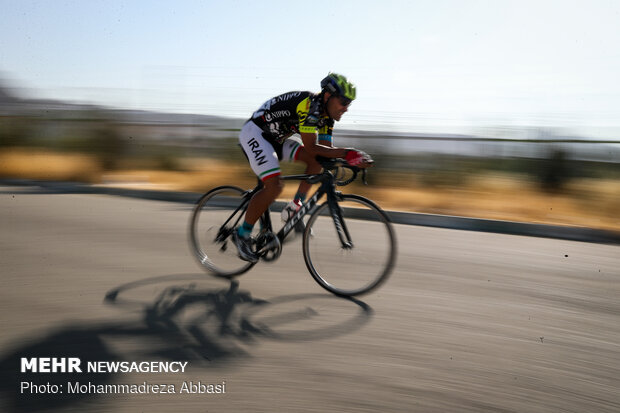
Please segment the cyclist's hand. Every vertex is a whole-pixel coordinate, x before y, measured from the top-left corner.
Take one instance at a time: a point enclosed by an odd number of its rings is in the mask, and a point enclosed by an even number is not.
[[[345,155],[345,159],[349,165],[354,166],[361,168],[366,168],[372,166],[373,162],[372,158],[365,152],[354,149],[349,149]]]

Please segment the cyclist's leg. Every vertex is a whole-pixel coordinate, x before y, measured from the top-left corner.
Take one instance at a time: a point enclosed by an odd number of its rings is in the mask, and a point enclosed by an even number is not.
[[[278,176],[269,177],[263,181],[264,187],[253,196],[247,208],[245,220],[248,224],[254,225],[260,217],[275,200],[279,196],[283,189],[283,184],[278,174]]]
[[[246,224],[253,226],[260,217],[267,209],[272,202],[279,196],[283,188],[283,184],[280,178],[281,175],[278,155],[273,145],[262,136],[262,130],[256,125],[250,121],[243,126],[239,140],[242,147],[247,156],[253,171],[260,178],[264,185],[262,189],[255,194],[249,203],[245,218]]]
[[[253,263],[257,262],[259,258],[254,249],[251,234],[254,226],[260,217],[268,208],[271,203],[275,200],[282,190],[282,185],[280,177],[280,169],[278,157],[274,148],[262,135],[262,131],[253,121],[248,121],[241,130],[239,141],[250,163],[252,170],[262,180],[264,187],[254,194],[248,205],[244,221],[233,234],[233,239],[238,250],[239,258]]]

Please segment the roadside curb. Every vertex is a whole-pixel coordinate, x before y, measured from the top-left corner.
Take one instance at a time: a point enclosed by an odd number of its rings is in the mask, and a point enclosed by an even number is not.
[[[452,229],[506,234],[559,239],[594,243],[613,244],[620,244],[620,232],[590,228],[505,221],[442,215],[427,214],[395,211],[386,211],[394,224],[401,224]],[[43,192],[54,193],[99,194],[191,204],[195,204],[202,195],[201,193],[126,188],[83,184],[73,182],[41,181],[17,179],[2,179],[0,184],[8,186],[16,186],[39,187]],[[274,202],[274,210],[279,211],[286,204],[283,202]]]
[[[615,244],[620,244],[620,233],[612,231],[589,228],[542,224],[516,222],[452,216],[400,212],[390,211],[388,213],[395,223],[433,227],[506,234],[559,239],[594,243]]]

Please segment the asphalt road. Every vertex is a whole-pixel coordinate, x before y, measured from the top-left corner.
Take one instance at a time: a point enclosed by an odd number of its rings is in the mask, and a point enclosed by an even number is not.
[[[0,270],[2,275],[0,349],[0,412],[62,411],[75,412],[242,412],[620,412],[620,247],[559,240],[397,225],[399,252],[397,267],[389,281],[377,291],[354,302],[333,297],[316,285],[305,269],[299,239],[286,245],[282,258],[273,264],[260,264],[233,283],[208,277],[195,263],[187,245],[187,227],[190,210],[187,205],[99,195],[45,194],[34,188],[0,187]],[[86,371],[87,361],[188,362],[183,373],[141,372],[115,373]],[[34,357],[80,358],[82,373],[20,373],[21,359]],[[119,391],[132,387],[151,391],[145,394],[124,394]],[[154,384],[175,394],[155,394]]]

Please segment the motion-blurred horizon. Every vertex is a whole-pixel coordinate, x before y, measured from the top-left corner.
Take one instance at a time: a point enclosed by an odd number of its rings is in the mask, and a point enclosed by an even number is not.
[[[334,134],[347,144],[362,144],[373,151],[392,155],[396,154],[433,153],[467,156],[522,157],[545,157],[549,146],[560,147],[570,159],[610,162],[615,163],[620,162],[620,139],[612,139],[614,128],[603,128],[613,132],[606,135],[580,136],[568,127],[499,124],[476,127],[475,134],[457,133],[447,133],[440,127],[416,126],[409,124],[407,132],[401,131],[407,123],[396,124],[389,123],[361,124],[336,127]],[[234,137],[247,118],[205,114],[155,111],[109,107],[92,103],[69,102],[56,99],[40,99],[28,97],[22,90],[9,85],[0,77],[0,115],[6,119],[29,118],[62,121],[79,120],[96,112],[109,121],[121,124],[152,125],[152,133],[138,137],[171,145],[186,146],[190,145],[201,146],[201,138],[208,137],[215,138]],[[5,132],[1,137],[8,139]]]

